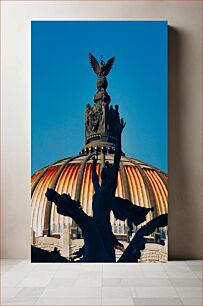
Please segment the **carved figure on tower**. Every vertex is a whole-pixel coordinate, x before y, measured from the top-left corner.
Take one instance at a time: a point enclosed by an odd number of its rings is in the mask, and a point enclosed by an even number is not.
[[[109,106],[111,99],[106,89],[107,89],[108,83],[106,77],[112,69],[113,64],[115,60],[115,56],[111,58],[105,63],[101,55],[100,64],[97,60],[90,52],[89,57],[90,64],[93,70],[98,77],[96,84],[97,88],[97,92],[94,96],[94,106],[91,107],[90,104],[87,105],[85,115],[85,132],[86,144],[95,140],[96,139],[104,140],[104,142],[109,143],[115,144],[117,138],[120,119],[117,104],[114,109],[113,106]]]

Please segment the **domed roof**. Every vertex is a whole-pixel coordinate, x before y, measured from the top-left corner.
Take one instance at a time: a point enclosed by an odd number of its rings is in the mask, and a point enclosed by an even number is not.
[[[35,173],[32,177],[32,197],[31,204],[32,210],[31,217],[32,227],[38,236],[45,234],[53,235],[61,233],[68,224],[72,224],[72,219],[57,214],[55,205],[48,202],[45,193],[48,187],[54,189],[59,193],[69,193],[73,199],[79,199],[85,212],[90,216],[92,213],[92,197],[94,192],[91,177],[92,154],[88,155],[80,155],[64,159],[43,168]],[[144,207],[155,207],[154,212],[147,215],[147,221],[151,220],[154,216],[168,212],[168,205],[167,174],[148,164],[130,157],[122,156],[121,158],[116,195],[123,198],[131,200],[135,204]],[[112,213],[111,220],[112,226],[115,234],[126,234],[128,229],[126,222],[115,219]],[[102,157],[102,153],[99,153],[98,158],[97,171],[99,175],[101,171]],[[112,163],[114,155],[109,153],[105,155],[105,161]]]

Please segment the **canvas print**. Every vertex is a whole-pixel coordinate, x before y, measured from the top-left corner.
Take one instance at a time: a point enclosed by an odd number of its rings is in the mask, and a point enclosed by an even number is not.
[[[168,126],[167,122],[168,92],[168,21],[33,21],[31,25],[31,114],[32,120],[31,127],[32,145],[31,160],[32,166],[31,189],[31,262],[98,263],[125,263],[166,262],[168,255],[168,155]]]

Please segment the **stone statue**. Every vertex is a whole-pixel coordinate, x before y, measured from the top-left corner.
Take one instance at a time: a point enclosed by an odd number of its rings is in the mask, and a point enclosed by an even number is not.
[[[98,62],[96,58],[90,53],[89,54],[89,59],[91,67],[98,77],[97,84],[96,83],[98,91],[95,96],[95,102],[97,102],[99,98],[100,99],[105,99],[107,103],[110,103],[110,97],[106,91],[108,84],[106,77],[109,73],[115,60],[115,57],[110,58],[107,62],[106,65],[103,59],[103,56],[101,56],[100,65]]]
[[[108,220],[102,220],[100,215],[101,223],[100,225],[97,221],[97,211],[94,211],[93,217],[88,216],[83,210],[79,201],[75,201],[71,199],[70,195],[64,194],[60,195],[55,190],[47,188],[46,196],[50,202],[54,202],[56,205],[58,214],[72,218],[76,222],[83,232],[84,246],[76,256],[77,257],[82,257],[80,261],[83,262],[116,262],[115,255],[115,248],[124,251],[118,262],[137,262],[141,254],[141,250],[145,248],[146,241],[145,237],[153,233],[157,227],[166,227],[168,223],[168,214],[163,214],[155,218],[139,229],[126,249],[124,250],[123,246],[117,239],[112,232],[110,227],[107,229],[109,222]],[[56,252],[49,252],[32,247],[32,258],[33,262],[45,261],[52,262],[69,262],[70,260],[65,259]],[[100,213],[101,211],[97,204],[95,208]],[[109,213],[107,206],[107,218]],[[106,174],[108,176],[109,168]]]
[[[91,127],[91,121],[92,109],[89,103],[86,105],[85,118],[85,131],[86,133],[91,132],[92,128]]]
[[[108,75],[110,71],[115,60],[115,57],[110,58],[105,65],[105,62],[103,60],[103,56],[101,56],[100,62],[100,66],[96,58],[90,53],[89,54],[89,58],[91,66],[98,77],[104,77]]]
[[[89,60],[92,68],[95,73],[98,77],[96,85],[97,87],[97,91],[94,96],[94,106],[92,107],[88,104],[85,114],[85,127],[86,143],[89,138],[92,141],[94,138],[94,134],[97,139],[99,135],[100,140],[105,139],[112,137],[116,139],[118,135],[119,125],[120,120],[119,115],[118,109],[117,105],[114,110],[113,107],[109,107],[110,101],[111,103],[111,98],[106,90],[108,85],[106,77],[112,69],[113,64],[115,60],[115,56],[111,58],[105,63],[102,56],[100,60],[100,64],[94,56],[89,52]]]

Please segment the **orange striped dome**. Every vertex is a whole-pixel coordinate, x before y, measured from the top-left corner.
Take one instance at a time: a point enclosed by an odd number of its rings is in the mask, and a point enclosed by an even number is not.
[[[91,168],[92,162],[91,155],[77,155],[79,156],[64,159],[46,167],[38,171],[32,176],[31,203],[31,225],[37,236],[41,236],[44,234],[54,235],[55,234],[60,234],[67,225],[72,223],[72,219],[57,214],[55,205],[47,201],[45,194],[48,187],[54,189],[59,193],[69,193],[73,199],[80,199],[84,211],[90,216],[92,212],[92,207],[93,185],[91,179]],[[126,156],[122,156],[120,164],[120,168],[118,176],[118,183],[116,193],[117,196],[130,200],[135,204],[144,207],[155,207],[154,212],[148,214],[147,221],[151,220],[154,216],[168,212],[168,201],[167,174],[154,167],[143,162]],[[126,234],[128,230],[126,222],[115,220],[112,213],[111,220],[112,226],[115,234]],[[111,163],[113,162],[113,154],[108,153],[104,158]],[[100,165],[102,161],[102,155],[99,155],[97,170],[100,175]]]

